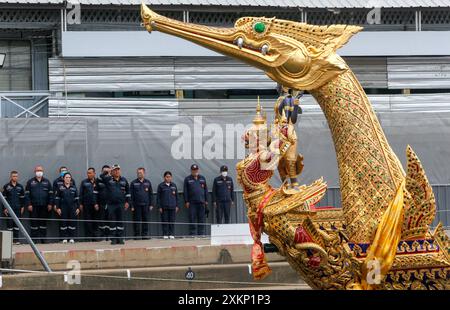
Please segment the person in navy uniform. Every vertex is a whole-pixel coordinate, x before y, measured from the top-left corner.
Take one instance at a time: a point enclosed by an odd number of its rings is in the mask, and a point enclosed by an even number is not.
[[[156,204],[160,211],[161,217],[163,236],[164,239],[174,239],[174,230],[175,226],[176,214],[179,210],[178,203],[178,192],[176,184],[172,182],[172,173],[169,171],[165,171],[163,177],[164,175],[164,182],[160,183],[157,189]]]
[[[97,201],[99,206],[99,217],[100,221],[99,226],[100,235],[102,238],[98,240],[109,240],[110,229],[109,224],[107,221],[108,217],[107,202],[107,194],[106,185],[104,179],[111,175],[111,167],[108,165],[104,165],[102,168],[102,172],[96,180],[97,185],[98,189]]]
[[[64,184],[64,182],[63,178],[65,174],[69,172],[68,168],[65,166],[61,166],[58,171],[59,173],[58,178],[53,181],[53,192],[55,196],[57,191],[57,190],[60,186]],[[72,177],[71,185],[76,185]],[[56,204],[54,207],[54,209],[56,212]],[[54,198],[54,203],[55,203],[55,199]]]
[[[189,227],[191,237],[195,235],[201,236],[205,236],[205,215],[209,215],[208,203],[207,199],[208,191],[205,177],[199,174],[199,169],[198,165],[194,164],[191,167],[191,175],[187,176],[184,181],[184,196],[185,206],[189,211],[189,219],[191,223]]]
[[[74,239],[76,234],[76,222],[77,218],[80,213],[79,199],[78,192],[76,186],[72,182],[72,177],[70,173],[66,172],[63,177],[63,184],[58,186],[55,197],[56,212],[60,219],[60,237],[63,238],[63,243],[67,243],[68,238],[70,243],[74,243]]]
[[[98,241],[99,233],[99,222],[100,218],[99,205],[97,201],[98,191],[98,187],[96,177],[96,173],[94,168],[90,167],[87,171],[87,178],[82,181],[80,185],[79,196],[80,206],[80,210],[84,213],[86,238],[89,241]]]
[[[137,169],[137,178],[130,183],[130,189],[132,206],[131,209],[133,213],[133,218],[135,222],[134,227],[135,240],[144,239],[148,239],[148,231],[149,213],[153,208],[153,191],[151,182],[145,178],[145,168],[141,167]]]
[[[30,214],[31,221],[30,225],[31,235],[35,243],[46,243],[47,227],[47,219],[49,218],[53,205],[54,199],[52,183],[47,179],[43,177],[44,173],[44,168],[40,165],[35,167],[35,176],[27,182],[25,190],[25,204]]]
[[[130,198],[129,184],[126,178],[122,177],[120,166],[116,164],[112,166],[111,172],[111,176],[105,176],[103,179],[106,186],[107,200],[108,218],[111,234],[111,244],[124,244],[123,234],[124,232],[124,228],[123,219],[125,210],[128,210]]]
[[[10,171],[10,181],[3,186],[2,192],[6,200],[18,218],[23,215],[24,209],[24,203],[25,191],[24,186],[18,183],[19,175],[17,171]],[[9,231],[13,231],[13,240],[15,244],[20,244],[19,239],[19,229],[12,219],[7,220],[7,228]],[[6,217],[10,217],[8,210],[4,206],[3,212]]]
[[[225,166],[221,166],[220,171],[221,175],[215,178],[213,184],[212,194],[213,204],[216,211],[216,218],[218,224],[222,224],[223,217],[226,225],[230,223],[230,208],[234,203],[234,188],[233,179],[228,176],[228,167],[224,165]]]

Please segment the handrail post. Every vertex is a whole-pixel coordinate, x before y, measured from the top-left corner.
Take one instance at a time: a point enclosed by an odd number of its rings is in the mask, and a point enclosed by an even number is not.
[[[33,251],[38,258],[44,268],[47,272],[51,273],[52,271],[47,263],[45,259],[39,251],[26,230],[13,210],[10,206],[1,192],[0,193],[0,200],[5,208],[6,208],[10,216],[18,227],[20,232],[24,235],[31,247],[32,247]]]

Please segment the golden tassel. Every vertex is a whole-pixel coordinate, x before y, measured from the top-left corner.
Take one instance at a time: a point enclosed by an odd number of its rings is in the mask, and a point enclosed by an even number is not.
[[[362,271],[361,288],[369,290],[373,289],[376,284],[368,283],[367,279],[369,262],[375,260],[379,263],[381,279],[382,280],[392,266],[396,255],[398,244],[400,240],[403,221],[404,207],[404,200],[405,180],[403,180],[399,187],[393,200],[392,200],[384,214],[376,232],[375,237],[368,250],[367,256],[362,266]]]

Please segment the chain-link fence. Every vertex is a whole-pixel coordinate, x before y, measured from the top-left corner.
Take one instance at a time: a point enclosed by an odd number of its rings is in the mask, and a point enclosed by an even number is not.
[[[219,175],[219,167],[224,164],[229,166],[229,175],[235,180],[236,202],[231,214],[232,223],[246,223],[246,211],[242,199],[242,194],[236,179],[235,164],[245,156],[245,150],[242,145],[241,137],[245,127],[250,123],[253,116],[249,114],[218,116],[184,116],[171,114],[166,116],[158,115],[146,117],[27,119],[0,119],[0,180],[2,185],[8,182],[9,171],[18,170],[20,174],[20,183],[25,184],[33,175],[33,169],[39,163],[46,169],[44,176],[53,181],[57,176],[59,166],[68,166],[78,186],[85,177],[86,168],[93,166],[99,171],[104,164],[121,164],[122,174],[131,182],[135,177],[136,167],[147,167],[147,177],[152,183],[154,192],[163,178],[164,171],[171,170],[179,192],[180,211],[177,216],[176,223],[189,223],[188,211],[184,208],[182,196],[184,178],[190,174],[189,166],[194,163],[199,165],[201,174],[206,177],[209,192],[212,188],[213,179]],[[450,112],[441,111],[428,113],[410,112],[377,113],[392,148],[405,166],[405,150],[407,143],[411,145],[423,163],[430,181],[434,186],[438,207],[438,214],[436,218],[448,226],[450,222],[448,207],[450,199],[450,167],[448,163],[450,156]],[[330,188],[320,205],[340,206],[339,181],[334,148],[326,120],[321,114],[306,114],[301,116],[298,127],[299,150],[304,156],[305,168],[300,178],[301,183],[308,184],[322,176]],[[149,232],[153,236],[161,236],[160,216],[156,205],[150,216]],[[132,213],[128,211],[125,218],[127,235],[133,235]],[[207,224],[215,224],[215,211],[209,198],[210,213]],[[187,235],[188,224],[176,226],[176,235]],[[49,236],[56,236],[58,224],[50,224]],[[272,184],[277,187],[281,182],[276,172]],[[78,235],[84,237],[84,225],[80,221]],[[268,120],[272,117],[269,110]]]

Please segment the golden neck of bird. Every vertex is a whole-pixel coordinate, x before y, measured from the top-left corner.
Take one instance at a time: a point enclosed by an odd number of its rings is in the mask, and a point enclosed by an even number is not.
[[[370,242],[373,234],[383,213],[394,196],[397,188],[404,178],[404,171],[397,157],[392,150],[387,141],[384,133],[367,96],[350,68],[348,71],[336,77],[317,89],[310,91],[318,102],[325,115],[334,141],[339,173],[343,212],[347,222],[348,234],[351,240],[357,242]]]

